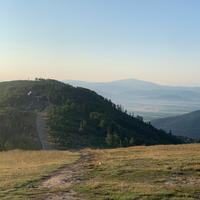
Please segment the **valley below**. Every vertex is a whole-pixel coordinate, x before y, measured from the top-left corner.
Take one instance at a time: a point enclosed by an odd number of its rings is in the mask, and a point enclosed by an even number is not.
[[[123,80],[119,80],[110,82],[103,82],[105,83],[97,82],[88,82],[84,81],[66,80],[62,82],[68,83],[76,87],[85,87],[90,89],[107,98],[112,100],[115,104],[119,104],[123,106],[129,113],[133,113],[136,115],[141,115],[145,121],[149,121],[160,118],[179,115],[191,112],[200,109],[200,87],[194,87],[170,86],[160,85],[150,82],[143,81],[135,79],[127,79]]]
[[[173,115],[182,114],[192,109],[197,109],[199,105],[198,101],[186,101],[180,102],[180,97],[172,97],[178,99],[177,103],[165,100],[151,99],[136,96],[130,100],[125,95],[120,99],[116,96],[112,96],[112,100],[102,96],[91,90],[81,87],[76,87],[54,80],[40,79],[36,81],[19,81],[4,83],[0,83],[0,151],[0,168],[1,172],[0,179],[0,199],[5,200],[26,200],[30,199],[41,200],[59,200],[63,199],[70,200],[117,200],[148,199],[152,200],[157,199],[190,199],[199,199],[200,175],[200,157],[199,152],[200,144],[185,144],[187,139],[174,136],[169,132],[154,127],[148,120]],[[188,116],[184,119],[193,119],[193,113]],[[196,117],[198,118],[198,112],[194,112]],[[189,141],[196,142],[196,140]]]
[[[115,101],[117,105],[121,103],[131,114],[132,112],[136,115],[140,115],[143,116],[144,120],[147,121],[153,121],[151,120],[162,118],[174,116],[185,114],[190,112],[195,111],[200,109],[200,103],[198,102],[176,102],[164,101],[148,100],[136,99],[127,101],[123,101],[116,99],[114,99],[114,103]]]

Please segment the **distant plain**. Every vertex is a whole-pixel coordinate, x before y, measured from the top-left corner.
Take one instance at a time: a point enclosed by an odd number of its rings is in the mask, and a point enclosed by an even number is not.
[[[129,113],[133,113],[136,115],[142,115],[145,121],[152,121],[150,120],[166,117],[179,115],[194,111],[200,109],[200,87],[196,87],[168,86],[160,85],[150,82],[134,79],[126,79],[124,80],[119,80],[111,82],[92,82],[69,80],[64,80],[63,83],[68,83],[76,87],[83,87],[88,88],[107,98],[112,100],[116,104],[122,105]]]

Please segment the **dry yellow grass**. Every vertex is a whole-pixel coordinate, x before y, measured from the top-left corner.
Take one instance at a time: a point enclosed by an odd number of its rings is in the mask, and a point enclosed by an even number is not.
[[[0,152],[0,191],[0,199],[5,198],[5,196],[13,195],[8,191],[16,191],[16,188],[21,188],[25,187],[29,184],[35,183],[40,180],[47,176],[54,170],[65,164],[69,164],[74,162],[80,157],[79,153],[74,153],[67,151],[55,151],[57,150],[49,151],[31,151],[14,150],[6,152]]]
[[[200,159],[200,144],[189,144],[185,145],[166,145],[146,146],[138,146],[126,148],[111,149],[101,150],[96,150],[86,149],[86,151],[90,151],[96,155],[96,161],[94,161],[97,165],[100,161],[102,165],[106,160],[106,163],[109,163],[115,165],[120,165],[125,159],[125,161],[129,160],[130,161],[132,160],[145,158],[146,159],[151,159],[151,161],[157,161],[158,167],[159,169],[159,161],[162,162],[167,162],[169,159],[169,162],[174,164],[181,163],[189,164],[189,163],[197,167],[197,163],[199,163]]]
[[[71,187],[79,193],[85,194],[86,199],[98,199],[100,200],[108,198],[117,200],[146,199],[171,199],[175,200],[182,199],[187,200],[200,199],[199,186],[200,188],[200,144],[189,144],[185,145],[176,145],[140,146],[126,148],[97,150],[87,149],[86,150],[96,155],[96,159],[90,163],[84,165],[90,169],[85,175],[84,182],[78,182]],[[0,199],[20,199],[23,197],[27,200],[27,196],[31,196],[34,190],[35,198],[46,192],[35,189],[27,189],[28,184],[37,183],[38,180],[41,180],[51,172],[63,164],[74,162],[79,156],[79,154],[66,151],[24,151],[14,150],[16,151],[0,152],[0,171]]]
[[[97,150],[85,149],[96,155],[96,160],[89,164],[88,165],[89,168],[94,167],[86,176],[87,182],[83,184],[78,184],[74,186],[78,192],[83,193],[87,196],[87,199],[103,199],[107,198],[119,200],[140,199],[200,199],[199,189],[200,185],[200,173],[198,172],[200,169],[200,144],[187,144],[183,145],[168,145],[146,146],[138,146],[127,148]]]

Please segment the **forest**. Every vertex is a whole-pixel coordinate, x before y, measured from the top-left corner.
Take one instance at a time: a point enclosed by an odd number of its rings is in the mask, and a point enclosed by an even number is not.
[[[33,121],[37,113],[45,109],[44,122],[46,128],[50,139],[51,145],[56,149],[73,149],[89,147],[94,148],[106,148],[125,147],[137,145],[175,144],[182,143],[182,140],[164,131],[154,128],[150,123],[144,122],[142,117],[127,113],[122,105],[115,105],[111,100],[107,99],[88,89],[73,86],[55,80],[38,78],[33,81],[18,81],[4,82],[0,83],[0,150],[5,150],[10,149],[21,148],[29,149],[28,145],[30,141],[36,140],[36,136],[32,133],[35,128],[33,124],[26,121],[28,117]],[[47,106],[49,101],[55,106],[50,110]]]

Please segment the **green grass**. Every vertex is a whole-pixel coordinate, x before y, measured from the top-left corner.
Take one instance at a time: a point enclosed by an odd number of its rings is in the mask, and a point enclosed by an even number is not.
[[[176,200],[189,200],[200,199],[200,156],[199,152],[200,148],[200,144],[188,144],[186,145],[170,145],[144,146],[140,146],[125,148],[97,150],[87,149],[83,150],[95,154],[95,160],[85,164],[86,172],[81,179],[85,181],[76,182],[68,188],[52,190],[38,187],[44,179],[48,177],[51,172],[63,165],[75,162],[80,156],[80,154],[67,151],[23,151],[17,150],[0,153],[0,199],[4,200],[19,199],[34,199],[43,198],[47,193],[51,192],[55,193],[72,189],[76,191],[78,195],[84,195],[85,199],[90,200],[103,200],[107,199],[122,200],[134,200],[132,199],[151,200],[169,199]],[[36,188],[27,187],[32,184],[36,185]]]
[[[5,152],[0,152],[0,161],[1,159],[0,166],[0,200],[17,199],[27,199],[30,197],[37,197],[42,195],[46,193],[46,189],[32,188],[27,186],[33,184],[37,186],[41,183],[42,179],[43,180],[49,176],[51,172],[66,164],[69,164],[74,162],[81,156],[77,153],[73,153],[68,151],[54,151],[56,150],[50,151],[30,151],[15,150],[11,151]]]
[[[90,169],[85,176],[86,182],[73,184],[73,188],[80,194],[84,194],[87,199],[104,199],[108,198],[117,200],[148,199],[200,199],[200,188],[199,190],[200,183],[200,156],[199,152],[200,148],[200,144],[191,144],[187,145],[167,145],[151,146],[147,147],[143,146],[126,148],[101,150],[96,150],[86,149],[96,155],[96,160],[91,163],[85,165],[86,168]]]

